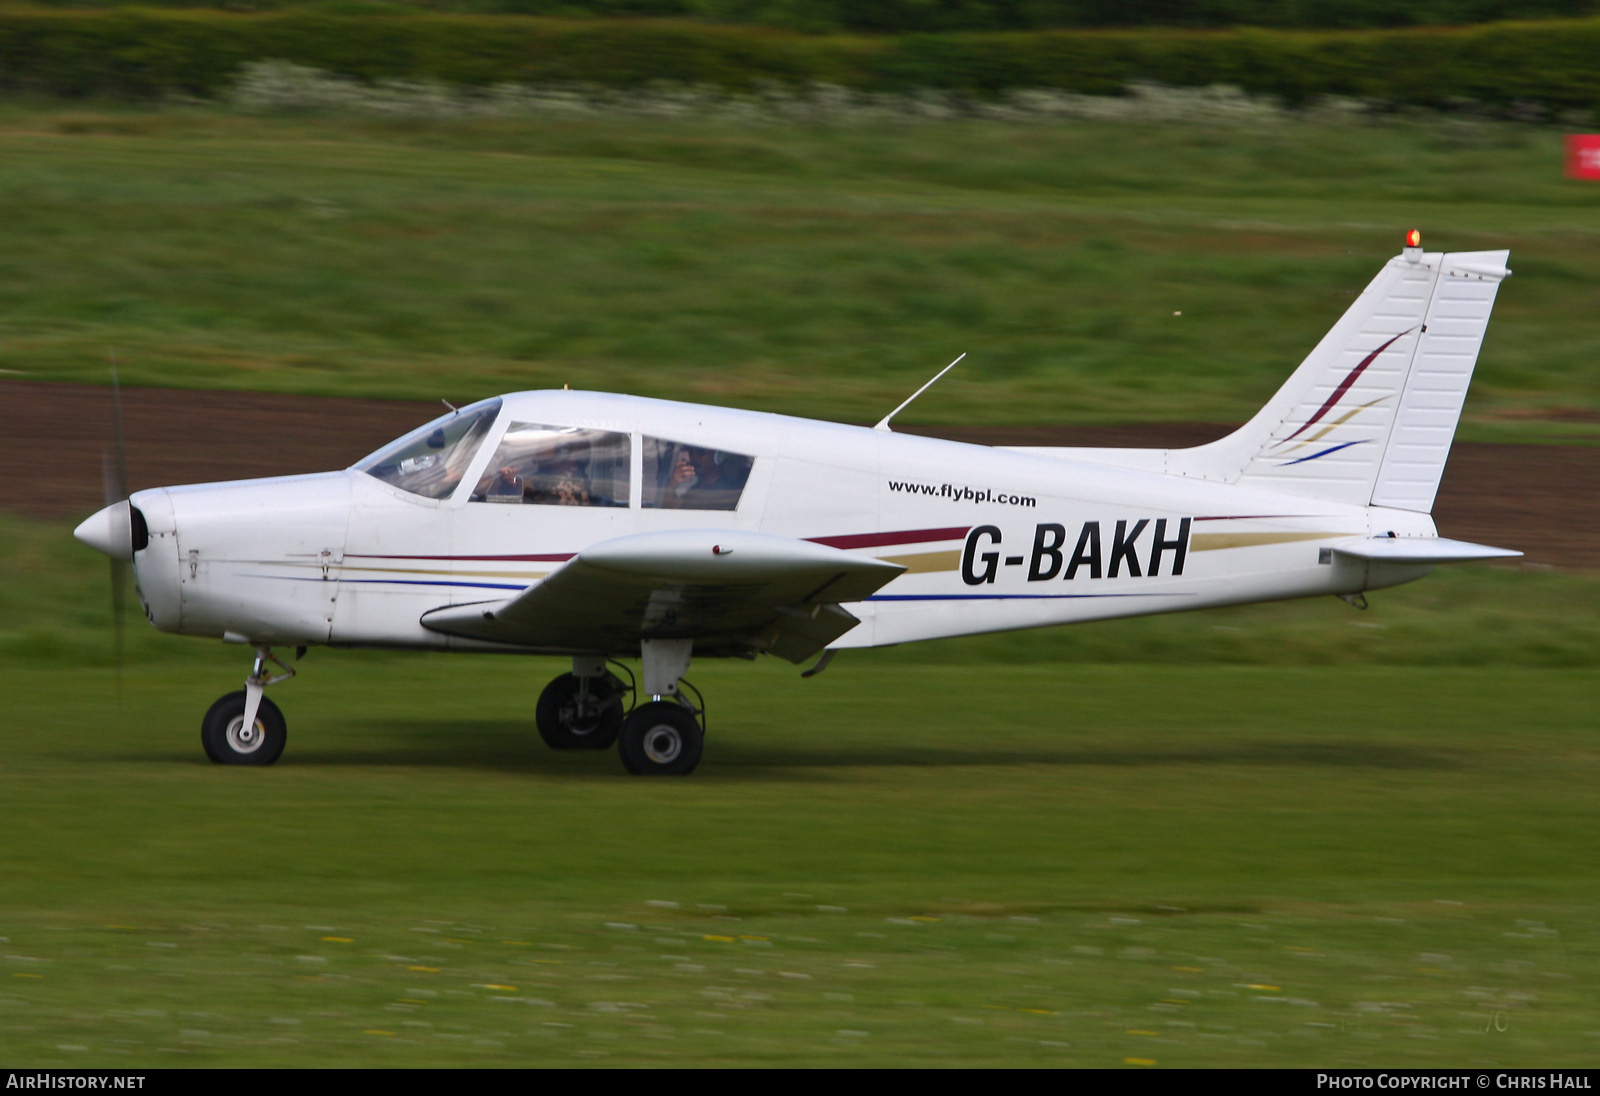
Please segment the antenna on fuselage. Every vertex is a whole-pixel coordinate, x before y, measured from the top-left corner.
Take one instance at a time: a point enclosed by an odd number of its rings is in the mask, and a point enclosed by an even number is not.
[[[892,418],[911,403],[952,369],[966,356],[964,352],[888,414],[873,427],[877,430],[891,431],[889,424]]]
[[[453,413],[458,413],[458,408],[445,399],[441,398],[440,402],[445,406]]]

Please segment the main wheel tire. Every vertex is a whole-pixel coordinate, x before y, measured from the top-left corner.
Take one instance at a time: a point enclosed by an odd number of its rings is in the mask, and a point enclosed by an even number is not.
[[[246,694],[241,690],[223,696],[210,707],[202,723],[202,745],[209,759],[218,764],[257,766],[271,765],[281,756],[286,744],[286,723],[278,706],[265,696],[261,700],[253,727],[247,730],[244,726]]]
[[[621,681],[610,673],[588,678],[588,690],[585,698],[581,679],[572,674],[562,675],[551,681],[542,693],[536,707],[536,726],[541,737],[551,749],[608,749],[615,743],[624,720],[623,689]]]
[[[636,775],[687,775],[695,769],[703,753],[703,729],[692,711],[676,702],[656,701],[637,707],[624,721],[618,743],[618,754],[627,771]]]

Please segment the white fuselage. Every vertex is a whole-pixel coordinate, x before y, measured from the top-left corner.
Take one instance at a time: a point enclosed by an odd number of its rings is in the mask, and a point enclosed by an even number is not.
[[[867,600],[846,606],[862,622],[831,646],[855,647],[1321,594],[1348,594],[1418,578],[1428,566],[1363,561],[1324,550],[1331,543],[1373,535],[1433,536],[1433,523],[1425,513],[1350,505],[1187,477],[761,413],[596,393],[545,391],[506,395],[498,417],[453,493],[438,500],[414,494],[360,471],[143,490],[131,498],[148,527],[149,541],[133,561],[148,617],[161,630],[254,643],[503,650],[505,646],[439,634],[418,622],[431,609],[510,597],[548,575],[586,547],[624,535],[675,529],[733,529],[813,541],[899,563],[907,570]],[[631,492],[626,506],[496,505],[470,498],[510,422],[589,428],[631,437]],[[654,436],[753,456],[736,510],[646,508],[640,486],[643,439]]]

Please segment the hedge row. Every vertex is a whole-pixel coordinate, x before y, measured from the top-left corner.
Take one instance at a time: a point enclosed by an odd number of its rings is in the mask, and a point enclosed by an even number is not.
[[[227,0],[226,4],[213,0],[37,0],[50,7],[136,7],[185,8],[227,7],[232,10],[336,9],[402,12],[420,10],[469,14],[515,14],[570,18],[638,17],[694,19],[711,23],[760,25],[816,33],[891,33],[1022,30],[1101,27],[1192,27],[1365,28],[1411,26],[1452,26],[1517,19],[1570,18],[1600,14],[1600,0],[1343,0],[421,0]]]
[[[244,62],[276,58],[362,79],[429,79],[464,85],[588,83],[624,87],[662,80],[747,88],[762,81],[823,82],[882,92],[935,88],[983,94],[1024,86],[1113,95],[1135,80],[1186,86],[1225,84],[1299,103],[1329,93],[1431,105],[1463,97],[1487,103],[1538,102],[1556,108],[1600,108],[1600,19],[1487,24],[1463,28],[1372,31],[1170,30],[915,34],[890,37],[807,36],[772,30],[670,21],[573,21],[505,16],[349,15],[302,12],[242,15],[208,11],[0,12],[0,87],[67,96],[154,97],[173,92],[210,96],[224,92]]]

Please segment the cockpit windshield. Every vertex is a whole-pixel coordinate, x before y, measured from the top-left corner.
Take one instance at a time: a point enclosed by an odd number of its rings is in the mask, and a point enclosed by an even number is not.
[[[354,467],[403,490],[431,499],[445,499],[455,490],[495,421],[501,406],[500,398],[492,398],[465,407],[430,422],[359,462]]]

